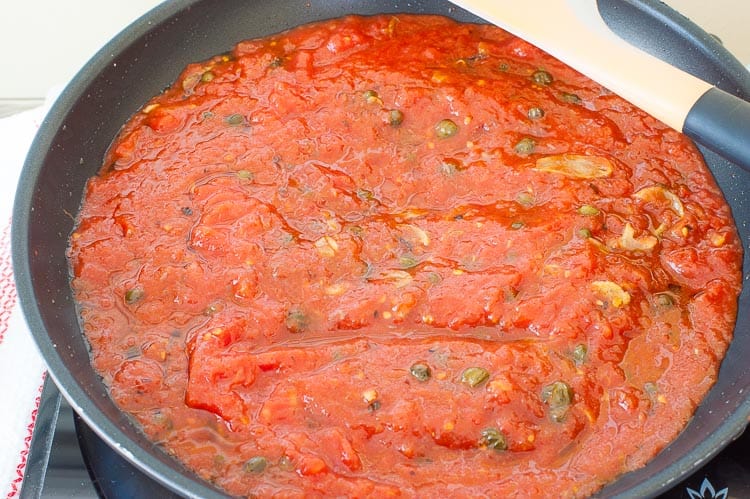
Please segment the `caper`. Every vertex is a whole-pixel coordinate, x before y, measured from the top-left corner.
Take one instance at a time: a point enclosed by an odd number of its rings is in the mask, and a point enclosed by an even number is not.
[[[363,96],[365,100],[368,104],[378,103],[382,103],[382,101],[379,97],[378,93],[376,91],[372,90],[368,90],[363,93]]]
[[[508,63],[502,62],[504,63],[499,64],[498,68],[500,72],[505,72],[509,71],[510,67]]]
[[[411,375],[415,377],[418,381],[424,382],[428,381],[431,377],[431,368],[426,363],[422,362],[417,362],[410,367],[410,371]]]
[[[581,98],[577,95],[572,93],[564,92],[562,93],[561,94],[561,99],[565,102],[575,104],[580,104],[581,102]]]
[[[585,204],[578,208],[577,212],[581,215],[586,216],[595,216],[599,214],[600,212],[597,208],[591,205]]]
[[[270,69],[271,68],[277,68],[282,66],[284,61],[283,58],[277,56],[273,58],[269,64]]]
[[[673,297],[668,293],[658,293],[654,295],[654,302],[656,306],[667,308],[673,306],[675,302]]]
[[[537,70],[532,74],[532,78],[535,83],[539,85],[545,86],[549,85],[553,82],[553,78],[551,74],[544,70]]]
[[[405,254],[399,257],[399,264],[402,269],[407,269],[415,267],[419,264],[419,260],[411,254]]]
[[[541,108],[537,107],[533,107],[528,110],[527,115],[529,119],[535,120],[544,117],[545,113]]]
[[[461,162],[453,158],[445,158],[441,163],[440,168],[440,172],[447,176],[453,176],[459,171],[464,169]]]
[[[551,384],[546,386],[542,390],[542,401],[546,403],[551,407],[569,406],[573,397],[572,390],[568,384],[563,381],[556,381]]]
[[[397,109],[393,109],[388,112],[388,121],[390,125],[396,127],[402,124],[404,117],[404,113]]]
[[[461,378],[461,382],[470,386],[471,387],[476,387],[480,385],[489,379],[490,374],[486,369],[479,367],[469,367],[462,372]]]
[[[301,310],[297,308],[289,310],[285,319],[285,325],[290,332],[294,334],[304,332],[309,326],[309,317]]]
[[[214,303],[209,305],[205,308],[203,313],[207,316],[211,316],[215,314],[221,310],[221,308],[218,304]]]
[[[201,77],[201,81],[205,83],[209,82],[213,80],[215,76],[213,72],[209,71],[207,71],[203,73]]]
[[[592,237],[592,233],[590,229],[586,228],[582,228],[577,231],[579,237],[583,239],[587,239]]]
[[[225,119],[226,123],[232,126],[235,126],[243,124],[245,122],[245,118],[242,114],[238,113],[236,113],[229,116]]]
[[[511,229],[516,230],[518,230],[524,227],[525,223],[520,221],[516,221],[511,224]]]
[[[245,463],[243,467],[246,472],[253,473],[259,473],[263,472],[266,468],[268,464],[267,459],[262,456],[254,456]]]
[[[374,198],[374,194],[372,191],[365,189],[360,188],[356,190],[356,194],[358,198],[364,201],[368,201],[373,199]]]
[[[139,301],[145,296],[145,292],[142,288],[136,287],[137,288],[132,288],[127,291],[124,296],[124,299],[127,304],[133,304]]]
[[[533,205],[534,203],[534,197],[531,193],[527,192],[522,192],[517,195],[516,199],[518,203],[524,206],[528,207]]]
[[[516,144],[514,148],[515,152],[520,155],[527,155],[531,154],[534,150],[536,146],[536,142],[533,138],[525,137]]]
[[[587,353],[587,346],[584,344],[579,344],[574,347],[572,353],[572,357],[575,363],[579,365],[586,361]]]
[[[496,428],[486,428],[481,431],[479,442],[478,443],[480,447],[500,451],[507,450],[508,446],[506,436]]]
[[[248,180],[252,180],[254,177],[254,173],[251,171],[243,169],[244,170],[238,170],[236,173],[237,177],[241,179]]]
[[[541,396],[542,401],[548,405],[550,409],[550,415],[554,421],[559,422],[563,420],[567,411],[573,400],[573,390],[568,384],[562,381],[556,381],[551,384],[546,386],[542,389]]]
[[[458,127],[455,122],[449,119],[444,119],[436,124],[435,129],[436,135],[440,138],[448,138],[454,136],[458,131]]]

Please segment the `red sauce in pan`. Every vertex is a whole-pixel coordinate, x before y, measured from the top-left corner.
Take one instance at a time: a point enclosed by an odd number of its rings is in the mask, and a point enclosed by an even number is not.
[[[100,175],[90,180],[69,251],[73,286],[95,365],[116,402],[150,437],[203,478],[233,494],[287,497],[330,495],[387,497],[588,495],[626,471],[640,467],[678,435],[713,382],[731,336],[741,282],[741,247],[727,206],[696,149],[688,140],[539,50],[494,27],[458,24],[443,18],[399,15],[334,20],[239,44],[231,53],[189,66],[174,85],[148,103],[125,127],[113,145]]]

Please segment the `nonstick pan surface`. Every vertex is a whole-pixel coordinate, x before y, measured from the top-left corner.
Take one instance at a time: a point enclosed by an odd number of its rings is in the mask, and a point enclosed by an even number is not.
[[[98,172],[105,152],[121,126],[150,98],[169,85],[186,65],[228,50],[240,40],[271,34],[300,24],[344,15],[408,12],[446,15],[464,21],[480,20],[442,0],[345,0],[176,0],[162,4],[131,25],[93,57],[62,94],[41,127],[27,159],[17,191],[13,219],[13,259],[19,297],[29,325],[54,380],[83,420],[113,448],[166,487],[186,497],[221,497],[221,492],[197,478],[146,438],[111,401],[104,386],[90,364],[88,349],[81,333],[71,291],[65,251],[87,179]],[[644,468],[624,475],[601,491],[599,496],[649,497],[669,488],[706,462],[745,429],[750,413],[750,293],[747,286],[741,294],[734,340],[723,363],[718,380],[681,436]],[[614,30],[640,47],[744,99],[750,98],[750,76],[718,41],[661,3],[650,0],[598,0],[600,12]],[[745,248],[750,238],[750,173],[703,149],[704,156],[730,204]],[[749,280],[750,256],[744,256],[745,282]]]

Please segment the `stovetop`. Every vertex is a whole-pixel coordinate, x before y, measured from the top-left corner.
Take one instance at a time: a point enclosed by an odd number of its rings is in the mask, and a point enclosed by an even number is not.
[[[72,410],[49,378],[43,392],[22,489],[20,495],[21,499],[67,499],[73,497],[82,499],[151,497],[170,498],[178,497],[136,469],[104,443]],[[663,495],[658,499],[737,499],[750,497],[750,431],[746,431],[704,467]]]

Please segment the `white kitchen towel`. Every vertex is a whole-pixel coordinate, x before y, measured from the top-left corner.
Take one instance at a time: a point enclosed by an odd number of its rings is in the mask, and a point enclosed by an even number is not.
[[[12,270],[10,236],[12,207],[18,178],[26,155],[33,139],[54,97],[44,105],[0,120],[0,399],[4,405],[0,415],[0,498],[18,497],[22,483],[46,371],[46,367],[35,345],[19,306]]]

